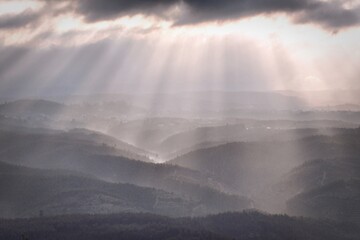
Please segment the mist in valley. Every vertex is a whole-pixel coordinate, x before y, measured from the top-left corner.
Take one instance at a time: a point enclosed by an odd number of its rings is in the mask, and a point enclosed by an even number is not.
[[[360,108],[359,67],[360,57],[359,4],[355,1],[276,1],[272,3],[261,1],[150,1],[62,1],[0,1],[0,239],[200,239],[317,239],[360,239]]]

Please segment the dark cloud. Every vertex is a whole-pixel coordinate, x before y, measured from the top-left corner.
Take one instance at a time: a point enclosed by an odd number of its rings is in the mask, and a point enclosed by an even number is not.
[[[352,9],[346,9],[339,4],[339,2],[324,2],[316,4],[316,7],[307,10],[296,16],[295,22],[304,23],[315,23],[327,29],[339,29],[347,27],[355,26],[360,24],[360,9],[359,7]]]
[[[180,2],[179,0],[101,0],[103,1],[95,0],[78,0],[77,11],[84,15],[87,21],[107,20],[119,17],[119,16],[137,14],[137,13],[150,14],[162,15],[162,10],[165,10],[169,7]]]
[[[203,1],[199,0],[183,0],[188,11],[177,19],[175,23],[177,25],[193,24],[206,22],[209,21],[223,21],[244,18],[259,15],[268,15],[276,13],[284,13],[293,14],[303,10],[311,8],[314,4],[312,0],[271,0],[273,1],[265,0],[225,0],[221,1],[211,0],[207,0]]]
[[[42,15],[38,12],[29,11],[25,11],[19,14],[9,14],[1,16],[0,17],[0,30],[3,29],[14,29],[24,27],[39,20],[40,16]]]
[[[359,17],[360,13],[360,8],[346,9],[341,5],[348,0],[331,1],[311,0],[212,0],[104,0],[100,1],[96,0],[78,0],[77,5],[77,11],[85,16],[87,21],[110,20],[120,16],[129,15],[140,13],[148,15],[150,14],[164,16],[168,16],[164,13],[170,6],[180,5],[185,7],[185,13],[172,17],[176,25],[193,24],[210,21],[222,21],[260,15],[264,15],[278,13],[284,13],[289,15],[294,18],[296,23],[312,23],[320,25],[327,29],[338,29],[358,25],[360,21]]]

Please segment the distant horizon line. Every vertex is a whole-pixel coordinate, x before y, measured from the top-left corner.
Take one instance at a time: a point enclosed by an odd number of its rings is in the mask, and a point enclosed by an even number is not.
[[[207,89],[187,90],[183,90],[175,91],[171,90],[167,91],[144,91],[140,92],[134,91],[129,91],[107,92],[89,92],[67,93],[45,94],[34,94],[30,95],[14,94],[11,96],[1,96],[1,98],[27,98],[48,97],[71,96],[78,96],[101,95],[119,95],[123,94],[128,95],[159,94],[166,94],[189,93],[202,93],[206,92],[231,93],[271,93],[282,92],[305,93],[328,92],[355,92],[360,91],[360,88],[352,89],[348,89],[342,88],[344,89],[329,89],[307,90],[285,89],[263,90],[253,90],[249,89],[245,90],[237,90],[215,89]]]

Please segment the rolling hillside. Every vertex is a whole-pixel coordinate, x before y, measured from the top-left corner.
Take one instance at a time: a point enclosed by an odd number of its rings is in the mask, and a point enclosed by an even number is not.
[[[161,164],[147,163],[143,161],[138,161],[122,156],[122,152],[117,150],[114,146],[110,146],[105,143],[100,144],[96,141],[97,135],[90,132],[90,136],[81,132],[76,131],[67,133],[42,134],[26,133],[2,132],[0,135],[0,156],[4,161],[14,164],[20,164],[25,166],[46,169],[62,169],[76,171],[91,175],[105,181],[116,183],[129,183],[152,188],[162,189],[169,192],[173,192],[197,202],[195,214],[217,213],[222,211],[241,210],[251,206],[251,201],[247,198],[232,194],[228,192],[226,187],[222,183],[215,180],[211,175],[202,173],[189,169]]]
[[[341,180],[324,185],[301,193],[290,199],[287,203],[289,213],[294,215],[305,216],[316,218],[330,219],[360,223],[360,179],[354,179],[352,180]]]
[[[295,194],[301,192],[306,191],[323,186],[327,184],[341,180],[348,180],[353,179],[360,178],[360,159],[355,157],[353,158],[342,158],[320,159],[309,161],[295,168],[287,174],[278,186],[282,191],[286,191],[289,194]]]
[[[0,163],[0,218],[27,217],[36,217],[40,214],[51,215],[76,214],[76,213],[91,214],[98,214],[126,212],[149,212],[173,216],[190,215],[193,207],[196,203],[182,198],[174,194],[163,191],[150,188],[139,187],[131,184],[115,184],[101,181],[85,175],[73,172],[58,170],[39,170]]]

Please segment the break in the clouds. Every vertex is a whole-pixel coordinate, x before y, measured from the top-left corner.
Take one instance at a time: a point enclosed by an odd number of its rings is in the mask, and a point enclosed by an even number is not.
[[[334,1],[328,0],[184,0],[107,0],[47,1],[43,0],[23,1],[0,1],[0,95],[27,96],[50,94],[70,94],[77,93],[166,90],[212,89],[223,90],[263,90],[286,89],[295,90],[348,89],[358,85],[360,54],[360,28],[356,27],[359,23],[359,1],[341,0]],[[338,34],[330,33],[339,30]]]
[[[261,15],[269,15],[279,13],[285,14],[291,17],[295,23],[312,23],[330,30],[335,30],[355,26],[360,23],[360,4],[358,0],[259,0],[171,0],[106,0],[102,1],[92,0],[79,0],[77,3],[77,9],[80,14],[84,15],[87,21],[94,21],[114,19],[121,16],[138,14],[164,16],[169,17],[165,12],[172,7],[177,7],[182,10],[170,16],[175,24],[193,24],[202,22],[231,20]]]

